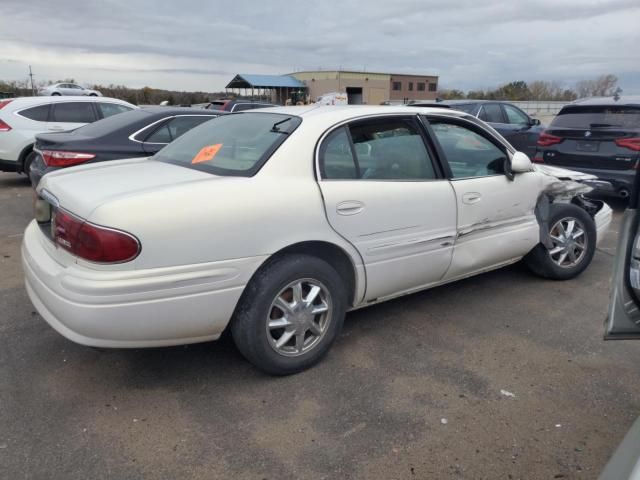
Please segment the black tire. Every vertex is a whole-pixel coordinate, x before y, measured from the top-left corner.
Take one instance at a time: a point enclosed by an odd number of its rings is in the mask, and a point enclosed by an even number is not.
[[[97,97],[97,94],[93,93],[92,94],[88,94],[90,95],[88,96]]]
[[[557,280],[566,280],[574,278],[585,270],[592,261],[595,251],[597,236],[595,223],[591,216],[583,209],[573,204],[551,204],[548,226],[551,232],[556,224],[564,219],[576,219],[578,226],[582,225],[586,241],[581,255],[573,265],[562,266],[553,260],[549,249],[541,243],[536,246],[524,257],[524,262],[533,273],[545,278]]]
[[[61,96],[61,94],[57,92],[55,92],[50,95],[54,96]]]
[[[274,375],[289,375],[309,368],[318,362],[327,352],[340,332],[343,324],[347,302],[345,285],[341,277],[331,265],[316,257],[300,254],[286,254],[271,260],[260,269],[246,287],[236,309],[230,327],[235,344],[244,357],[255,366],[265,372]],[[323,333],[316,341],[311,343],[308,351],[290,356],[280,353],[271,344],[278,332],[268,333],[267,323],[277,309],[271,305],[290,284],[303,279],[319,282],[326,290],[328,300],[327,319]],[[282,311],[283,319],[287,315]]]
[[[22,168],[22,172],[30,178],[30,169],[31,165],[37,154],[33,151],[30,151],[26,156],[23,162]]]

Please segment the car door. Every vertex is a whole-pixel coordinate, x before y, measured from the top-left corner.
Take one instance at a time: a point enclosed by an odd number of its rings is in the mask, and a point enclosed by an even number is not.
[[[614,266],[605,332],[605,339],[640,339],[640,200],[640,189],[636,188],[634,192],[629,198],[629,204],[622,217]],[[640,179],[636,173],[636,186]]]
[[[63,102],[52,102],[49,118],[46,129],[53,132],[58,131],[66,131],[78,128],[88,123],[91,123],[97,120],[97,116],[93,102],[84,101],[70,102],[67,101]]]
[[[541,174],[534,171],[515,175],[509,174],[508,166],[512,152],[486,129],[471,121],[441,116],[428,116],[429,130],[435,138],[440,155],[446,159],[451,183],[455,193],[457,208],[457,234],[451,267],[444,278],[451,279],[462,277],[517,260],[530,251],[539,241],[539,225],[534,211],[542,186]]]
[[[327,218],[333,229],[353,245],[362,257],[366,272],[366,300],[372,301],[415,290],[440,281],[449,267],[456,230],[456,199],[450,183],[443,177],[432,150],[426,142],[417,115],[378,117],[351,122],[335,129],[321,140],[318,152],[318,178],[325,204]]]
[[[143,143],[144,150],[151,155],[156,153],[166,145],[191,129],[216,117],[205,115],[180,115],[165,120],[158,123],[156,127],[145,139]]]
[[[502,128],[508,132],[508,140],[517,150],[527,154],[532,159],[536,150],[536,143],[541,129],[526,113],[512,105],[506,104],[501,104],[507,122]]]

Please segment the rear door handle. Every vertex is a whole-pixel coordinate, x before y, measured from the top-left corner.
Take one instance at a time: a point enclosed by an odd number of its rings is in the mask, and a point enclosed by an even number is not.
[[[464,204],[473,204],[478,202],[481,201],[482,197],[481,193],[475,192],[468,192],[470,193],[465,193],[462,198]]]
[[[344,201],[337,204],[336,208],[336,212],[340,215],[346,216],[359,214],[363,211],[365,206],[363,202],[352,200]]]

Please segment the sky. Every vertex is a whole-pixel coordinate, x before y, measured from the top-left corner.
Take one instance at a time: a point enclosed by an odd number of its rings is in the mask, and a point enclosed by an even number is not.
[[[577,81],[611,73],[616,75],[625,94],[640,94],[640,0],[383,0],[290,0],[286,1],[150,0],[2,0],[0,19],[0,80],[25,80],[31,64],[37,81],[73,78],[80,84],[122,84],[132,87],[148,86],[176,90],[221,91],[236,73],[281,74],[299,70],[344,69],[383,72],[439,75],[441,88],[473,89],[493,88],[513,80],[551,80],[571,88]]]

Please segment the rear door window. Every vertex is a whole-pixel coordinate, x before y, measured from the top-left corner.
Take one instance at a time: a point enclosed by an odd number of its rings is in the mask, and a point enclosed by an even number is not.
[[[49,104],[45,105],[41,105],[23,110],[19,112],[19,115],[32,120],[45,122],[48,120],[49,108]]]
[[[393,118],[361,121],[348,125],[351,143],[345,127],[337,130],[327,137],[320,149],[320,165],[323,178],[331,179],[394,180],[406,181],[435,179],[436,175],[431,157],[426,147],[418,126],[413,118],[397,118]]]
[[[52,114],[51,122],[72,123],[90,123],[96,120],[92,102],[68,102],[66,103],[54,103],[52,106]]]
[[[126,112],[131,110],[131,108],[127,106],[113,103],[106,103],[98,102],[97,105],[101,113],[103,118],[106,118],[117,114]]]
[[[145,141],[149,143],[169,143],[181,136],[196,126],[216,117],[213,116],[179,116],[169,120],[153,132]]]
[[[492,103],[482,105],[479,116],[480,119],[486,122],[495,123],[506,123],[503,117],[502,110],[499,104],[490,104]]]
[[[628,106],[569,106],[563,108],[554,119],[550,127],[583,129],[587,130],[597,128],[611,128],[640,129],[640,107]]]

